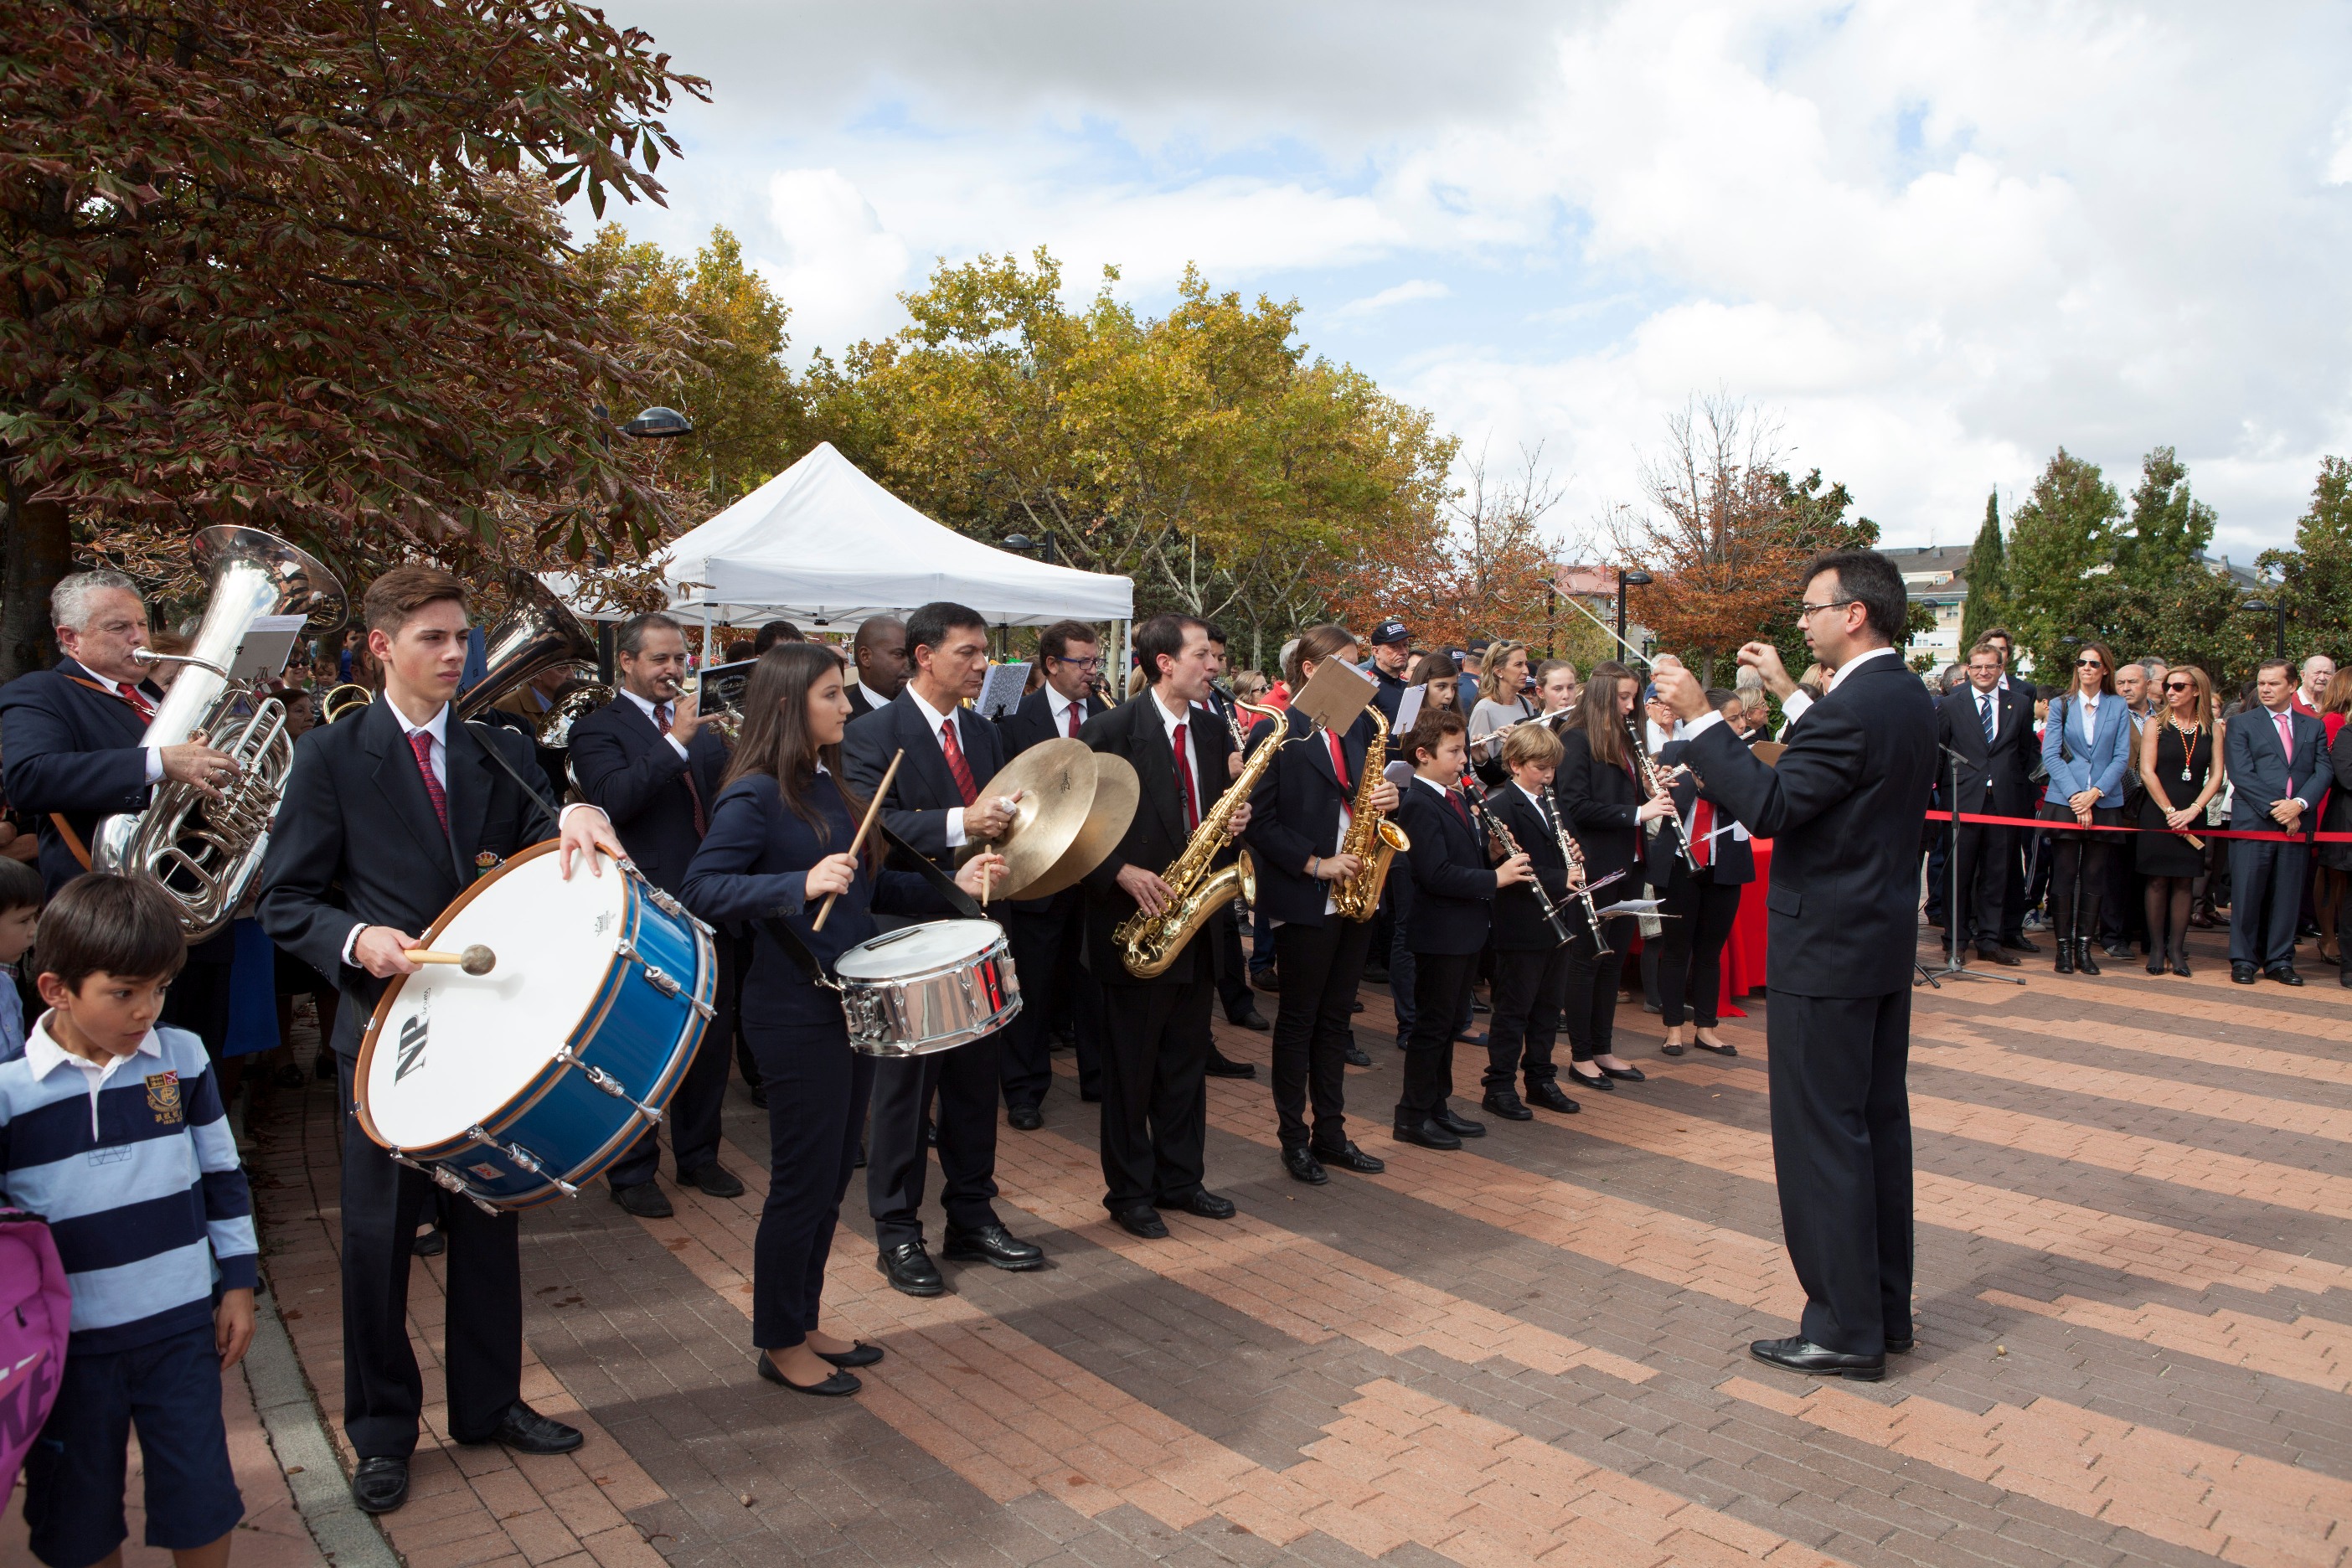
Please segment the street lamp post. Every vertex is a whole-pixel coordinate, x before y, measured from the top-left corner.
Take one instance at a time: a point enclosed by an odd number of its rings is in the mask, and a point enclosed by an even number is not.
[[[630,438],[644,440],[667,440],[691,435],[695,427],[682,413],[666,406],[655,405],[645,408],[630,420],[614,427]],[[609,688],[614,685],[615,647],[613,624],[607,620],[598,622],[598,660],[600,682]],[[610,425],[610,413],[604,405],[598,403],[591,406],[597,419]]]
[[[1036,540],[1020,532],[1009,535],[1003,542],[1003,548],[1017,552],[1026,553],[1041,552],[1044,562],[1048,564],[1057,564],[1054,535],[1047,530]]]
[[[2283,658],[2287,658],[2287,643],[2286,635],[2287,609],[2283,600],[2274,605],[2262,600],[2248,600],[2241,606],[2244,611],[2257,614],[2274,613],[2276,631],[2275,637],[2276,657]]]
[[[1618,571],[1616,617],[1616,635],[1622,647],[1623,644],[1627,624],[1627,589],[1631,586],[1646,585],[1654,581],[1651,574],[1640,570],[1631,570],[1620,567]]]

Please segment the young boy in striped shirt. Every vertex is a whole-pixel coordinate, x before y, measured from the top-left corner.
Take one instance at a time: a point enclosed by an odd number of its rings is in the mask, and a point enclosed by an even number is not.
[[[184,960],[184,942],[170,903],[151,882],[95,873],[67,884],[41,912],[35,946],[38,992],[47,1007],[18,1049],[0,1055],[0,1194],[48,1221],[73,1292],[71,1331],[56,1406],[26,1462],[26,1512],[33,1553],[50,1568],[83,1568],[115,1560],[128,1531],[123,1510],[128,1430],[136,1422],[145,1470],[146,1543],[173,1551],[178,1568],[220,1568],[243,1508],[226,1448],[220,1373],[241,1358],[252,1338],[257,1260],[248,1190],[202,1042],[194,1033],[155,1026],[165,991]]]

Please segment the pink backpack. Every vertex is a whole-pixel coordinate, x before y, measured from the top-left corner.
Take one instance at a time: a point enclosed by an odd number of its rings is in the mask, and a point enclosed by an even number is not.
[[[0,1499],[13,1489],[25,1457],[47,1421],[58,1392],[70,1327],[70,1289],[47,1224],[38,1215],[0,1206]]]

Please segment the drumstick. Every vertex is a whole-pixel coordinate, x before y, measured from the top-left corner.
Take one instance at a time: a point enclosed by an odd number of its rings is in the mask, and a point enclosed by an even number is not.
[[[848,852],[853,861],[853,877],[855,873],[855,860],[870,831],[878,818],[883,803],[904,753],[901,749],[896,752],[879,784]],[[812,931],[822,931],[838,895],[829,893],[812,924]]]
[[[460,965],[467,974],[478,976],[490,973],[496,963],[496,955],[487,945],[471,944],[458,953],[423,949],[405,949],[404,955],[410,962],[420,964],[441,963]]]

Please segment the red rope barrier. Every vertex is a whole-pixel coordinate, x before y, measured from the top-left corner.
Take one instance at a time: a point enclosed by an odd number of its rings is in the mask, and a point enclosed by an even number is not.
[[[1957,820],[1967,824],[2022,826],[2070,832],[2093,831],[2136,833],[2162,832],[2177,837],[2190,836],[2218,839],[2241,839],[2284,843],[2352,843],[2352,833],[2294,833],[2222,829],[2197,826],[2178,829],[2152,829],[2134,825],[2059,822],[2038,817],[2025,818],[1983,814],[1958,813],[1930,809],[1924,813],[1925,819]]]

